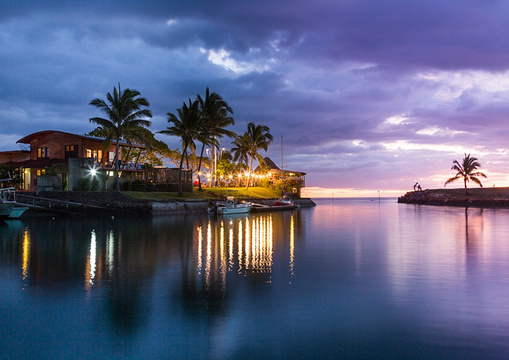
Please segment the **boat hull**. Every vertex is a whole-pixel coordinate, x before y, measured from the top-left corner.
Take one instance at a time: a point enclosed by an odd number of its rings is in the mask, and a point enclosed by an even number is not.
[[[8,219],[18,219],[23,213],[29,209],[29,207],[21,206],[14,206],[11,211],[9,216]]]
[[[224,215],[235,214],[242,214],[249,213],[251,210],[251,206],[240,206],[236,207],[232,207],[218,208],[218,214]]]
[[[0,203],[0,219],[8,219],[14,206],[14,203]]]

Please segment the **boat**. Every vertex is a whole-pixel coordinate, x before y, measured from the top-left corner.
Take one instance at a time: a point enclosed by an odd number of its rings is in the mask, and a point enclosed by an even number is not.
[[[9,219],[19,219],[22,214],[30,208],[26,206],[21,206],[15,205],[11,210],[10,214],[8,218]]]
[[[290,197],[286,195],[281,198],[276,200],[273,205],[274,206],[293,206],[294,204],[293,199]]]
[[[3,220],[8,219],[14,206],[14,203],[6,202],[2,202],[4,201],[0,202],[0,220]]]
[[[248,213],[251,211],[252,205],[251,203],[238,203],[233,196],[228,196],[225,202],[221,203],[216,202],[209,207],[208,211],[210,214],[219,215],[242,214]]]
[[[7,188],[0,188],[0,219],[17,219],[29,208],[24,206],[20,206],[16,203],[15,196],[15,190],[12,186]]]

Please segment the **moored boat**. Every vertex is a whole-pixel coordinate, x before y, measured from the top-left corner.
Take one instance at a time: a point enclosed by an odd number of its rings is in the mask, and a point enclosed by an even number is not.
[[[223,215],[236,214],[242,214],[251,212],[252,204],[250,203],[237,203],[234,197],[229,196],[226,201],[227,202],[221,203],[216,202],[211,206],[209,207],[208,212],[211,214]]]
[[[279,199],[274,202],[273,206],[293,206],[294,204],[293,200],[290,196],[286,195],[283,196],[283,197]]]
[[[19,206],[16,202],[15,193],[15,189],[11,187],[7,188],[0,188],[0,219],[17,219],[29,208],[24,206]]]
[[[0,202],[0,220],[3,220],[8,219],[14,206],[14,203],[6,202]]]
[[[18,219],[23,213],[29,209],[29,207],[25,206],[14,206],[11,210],[10,214],[8,218],[9,219]]]

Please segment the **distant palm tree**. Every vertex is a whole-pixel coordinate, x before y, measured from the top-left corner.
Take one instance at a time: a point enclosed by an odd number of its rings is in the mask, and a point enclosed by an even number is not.
[[[247,130],[245,134],[245,139],[242,141],[245,141],[248,149],[247,154],[249,157],[249,170],[247,182],[246,189],[249,187],[250,175],[252,168],[252,164],[254,159],[256,158],[259,164],[263,164],[263,158],[258,151],[262,149],[266,151],[268,150],[268,145],[273,141],[273,137],[270,133],[269,127],[262,125],[256,125],[251,122],[248,126]]]
[[[457,171],[456,175],[445,182],[444,187],[448,184],[452,182],[462,178],[464,182],[465,191],[468,195],[467,185],[467,181],[471,180],[476,183],[482,188],[482,184],[478,177],[482,177],[487,178],[487,177],[484,173],[477,171],[481,165],[476,157],[470,157],[470,154],[466,154],[461,164],[456,160],[452,161],[454,165],[450,169]]]
[[[188,149],[195,149],[195,145],[194,141],[198,138],[200,130],[202,126],[202,117],[199,108],[199,103],[196,99],[193,103],[190,98],[188,106],[184,101],[182,108],[177,109],[178,117],[171,113],[167,113],[168,117],[168,123],[174,125],[167,127],[166,130],[159,131],[159,133],[180,137],[182,141],[182,152],[179,169],[178,188],[179,197],[183,195],[182,184],[182,173],[184,158],[187,157],[187,153]]]
[[[198,140],[202,143],[198,172],[201,172],[201,165],[205,146],[209,146],[215,150],[219,147],[219,143],[216,139],[225,136],[232,138],[234,138],[237,134],[234,132],[225,128],[236,123],[233,118],[227,114],[233,114],[233,110],[228,105],[221,96],[214,92],[210,93],[208,86],[206,89],[205,98],[202,98],[198,93],[197,98],[200,105],[200,109],[203,119],[203,126],[200,132]],[[201,179],[198,177],[199,190],[201,190]]]
[[[118,88],[114,87],[113,94],[107,93],[107,102],[98,98],[92,100],[89,104],[96,107],[106,115],[106,118],[96,117],[90,118],[89,121],[98,124],[103,130],[106,135],[106,144],[109,144],[113,139],[115,142],[115,188],[117,192],[120,191],[118,174],[119,166],[118,162],[119,158],[119,146],[121,140],[139,139],[142,140],[144,136],[138,131],[142,127],[149,127],[152,123],[145,119],[153,117],[151,111],[147,109],[142,109],[142,107],[148,107],[149,103],[144,97],[140,97],[140,93],[136,90],[126,89],[122,91],[119,83]]]

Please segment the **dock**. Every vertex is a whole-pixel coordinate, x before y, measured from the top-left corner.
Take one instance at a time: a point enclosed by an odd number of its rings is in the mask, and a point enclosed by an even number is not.
[[[272,205],[266,205],[257,203],[253,203],[253,205],[251,209],[251,212],[256,213],[266,212],[285,211],[289,211],[294,210],[300,208],[300,206],[298,205],[280,205],[276,206]]]

